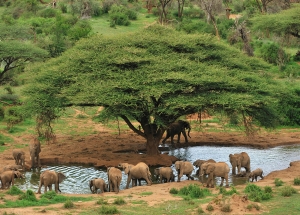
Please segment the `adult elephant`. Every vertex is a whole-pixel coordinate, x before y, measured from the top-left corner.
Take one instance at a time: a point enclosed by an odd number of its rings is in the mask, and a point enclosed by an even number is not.
[[[145,179],[147,183],[147,185],[151,185],[152,184],[151,179],[151,174],[149,170],[149,168],[147,164],[143,162],[139,162],[138,164],[134,165],[135,166],[125,163],[121,163],[117,166],[119,167],[123,167],[123,169],[126,175],[128,175],[126,189],[130,188],[129,187],[130,181],[134,179],[138,180],[141,179]]]
[[[89,184],[91,192],[93,193],[97,193],[98,189],[99,189],[101,193],[107,192],[108,190],[108,188],[107,190],[108,186],[102,178],[96,178],[91,180],[90,180]]]
[[[13,153],[13,157],[15,161],[16,166],[17,165],[21,165],[23,167],[25,164],[25,152],[23,150],[19,149],[14,149],[12,155]]]
[[[31,163],[31,169],[38,167],[40,167],[40,160],[39,153],[41,152],[41,148],[40,141],[35,136],[33,143],[30,143],[29,147]]]
[[[214,181],[215,177],[221,177],[221,182],[220,186],[223,186],[224,178],[226,181],[226,187],[229,187],[228,178],[228,174],[229,176],[230,169],[227,163],[223,162],[211,163],[206,162],[201,165],[200,174],[202,177],[204,174],[208,174],[209,176],[207,182],[207,187],[209,187],[211,183],[211,187],[214,187]]]
[[[23,171],[24,170],[22,166],[20,165],[6,165],[6,167],[5,165],[1,171],[0,169],[0,173],[4,172],[5,171],[11,170],[18,171]]]
[[[2,185],[1,189],[9,188],[11,184],[13,187],[14,183],[14,179],[17,178],[25,178],[25,177],[21,172],[12,170],[7,170],[9,171],[5,171],[0,174],[0,180]]]
[[[200,173],[201,165],[206,162],[212,163],[216,163],[216,161],[212,159],[207,160],[203,160],[199,159],[197,160],[192,164],[197,168],[198,168],[196,172],[196,176],[197,174],[200,178]]]
[[[161,168],[157,168],[154,170],[154,174],[158,177],[157,178],[159,177],[160,179],[160,183],[162,183],[162,181],[167,182],[174,182],[175,180],[175,176],[171,167],[159,167]]]
[[[250,159],[249,155],[245,152],[240,152],[242,153],[231,154],[229,155],[229,159],[232,166],[232,174],[235,175],[236,175],[236,167],[238,170],[238,175],[241,171],[241,167],[244,167],[247,173],[250,173]]]
[[[61,183],[66,177],[63,173],[54,171],[52,170],[45,170],[42,174],[41,172],[40,179],[39,188],[37,193],[40,194],[41,194],[41,187],[44,186],[45,188],[44,192],[46,193],[47,191],[47,186],[51,192],[52,189],[52,184],[56,185],[55,186],[55,192],[58,193],[58,191],[61,192],[59,188],[59,183]]]
[[[187,161],[176,161],[175,163],[175,167],[178,174],[178,177],[177,182],[180,182],[181,177],[184,175],[185,175],[188,177],[188,181],[189,179],[194,180],[194,179],[191,175],[193,170],[194,170],[193,164],[191,162]]]
[[[169,137],[171,137],[171,143],[174,144],[174,140],[173,140],[175,135],[178,135],[177,143],[180,143],[180,138],[182,132],[183,135],[187,144],[188,140],[186,132],[186,129],[188,129],[188,135],[190,138],[190,133],[191,127],[189,122],[181,120],[179,120],[175,122],[170,124],[168,128],[166,130],[167,133],[165,138],[163,139],[162,143],[164,144]]]
[[[108,182],[109,188],[109,192],[114,191],[117,193],[119,192],[120,188],[120,186],[122,178],[122,173],[120,169],[113,167],[109,167],[107,168]]]

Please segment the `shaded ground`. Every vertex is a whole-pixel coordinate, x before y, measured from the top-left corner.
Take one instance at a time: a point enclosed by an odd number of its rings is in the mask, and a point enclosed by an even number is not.
[[[110,131],[102,128],[97,128],[100,133],[84,137],[80,136],[68,136],[58,135],[55,144],[46,145],[42,145],[42,151],[40,155],[42,165],[53,164],[65,164],[70,163],[89,164],[97,166],[116,166],[121,162],[126,162],[134,164],[138,162],[143,161],[149,165],[169,166],[178,158],[164,154],[152,157],[142,154],[135,153],[145,151],[145,140],[131,132],[122,133],[119,135],[112,135]],[[206,133],[191,131],[191,137],[189,144],[178,144],[177,147],[193,146],[200,145],[219,145],[248,146],[264,148],[290,144],[299,144],[300,132],[263,133],[250,138],[241,133],[204,132]],[[183,181],[179,183],[175,182],[150,186],[135,187],[127,190],[121,190],[118,195],[126,198],[130,195],[130,199],[145,200],[151,206],[169,200],[177,200],[178,198],[169,194],[169,190],[174,187],[179,188],[185,186],[190,183],[197,183],[202,186],[198,181]],[[256,183],[263,186],[267,185],[272,186],[275,178],[279,178],[285,182],[292,184],[295,177],[299,177],[300,173],[300,162],[293,162],[291,167],[285,170],[277,171],[271,173],[262,180]],[[21,137],[14,137],[15,141],[8,150],[0,154],[0,160],[1,166],[8,164],[15,164],[12,155],[13,144],[23,144],[32,141],[32,136],[23,136]],[[250,202],[239,196],[234,196],[226,201],[232,202],[231,208],[234,210],[230,214],[245,214],[245,208]],[[0,209],[0,212],[5,211],[8,213],[23,214],[40,214],[40,210],[30,206],[30,208],[14,209]],[[73,215],[84,209],[95,207],[95,201],[90,202],[75,202],[76,208],[71,210]],[[68,213],[68,210],[63,208],[62,204],[48,206],[59,210],[47,211],[47,214],[61,214]],[[27,159],[27,165],[29,168],[29,151],[27,145],[24,149]],[[145,191],[150,192],[154,194],[147,196],[141,196],[140,193]],[[101,195],[108,196],[115,195],[114,193],[106,193]],[[251,211],[251,214],[255,214],[259,211]],[[95,127],[100,125],[95,123]],[[82,196],[90,196],[86,194]],[[120,153],[122,151],[127,153]]]

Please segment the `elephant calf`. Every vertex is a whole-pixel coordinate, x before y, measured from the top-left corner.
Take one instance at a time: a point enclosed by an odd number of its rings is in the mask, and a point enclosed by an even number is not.
[[[120,169],[113,167],[108,167],[107,171],[108,177],[109,191],[116,191],[114,192],[118,193],[120,189],[120,186],[122,178],[122,173]]]
[[[99,189],[101,193],[107,192],[108,191],[107,187],[108,189],[108,186],[103,179],[99,178],[95,178],[95,179],[90,180],[89,184],[91,192],[93,193],[97,193],[98,189]]]
[[[25,178],[25,177],[22,173],[18,171],[8,170],[9,171],[4,171],[4,172],[0,174],[0,180],[2,185],[1,189],[9,188],[11,184],[13,187],[14,183],[14,179],[17,178]]]
[[[159,167],[161,168],[157,168],[154,170],[154,174],[158,177],[160,177],[160,182],[161,184],[163,179],[164,181],[165,182],[174,182],[175,180],[175,176],[171,167]]]
[[[188,177],[188,181],[189,179],[194,180],[194,179],[191,175],[194,169],[193,164],[191,162],[187,161],[176,161],[175,164],[176,171],[178,172],[178,177],[177,182],[180,182],[181,177],[184,175],[185,175]]]
[[[251,177],[253,183],[254,178],[257,182],[257,177],[260,176],[262,180],[263,178],[263,170],[259,168],[253,171],[249,174],[249,181]]]
[[[19,149],[14,149],[12,155],[13,153],[13,157],[15,161],[16,166],[17,165],[21,165],[23,167],[25,164],[25,152]]]

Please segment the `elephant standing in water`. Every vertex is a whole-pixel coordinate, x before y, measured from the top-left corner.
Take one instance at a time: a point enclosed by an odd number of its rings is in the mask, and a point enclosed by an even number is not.
[[[120,189],[120,186],[122,178],[122,173],[120,169],[113,167],[108,167],[107,171],[108,177],[108,181],[109,189],[110,193],[112,191],[116,191],[114,192],[118,193]]]
[[[230,170],[229,166],[225,162],[209,163],[207,162],[201,165],[200,174],[202,177],[204,174],[208,174],[209,175],[207,183],[207,187],[212,186],[210,187],[214,187],[214,181],[215,177],[221,177],[221,182],[220,186],[224,186],[223,185],[224,178],[226,181],[226,187],[229,187],[228,178],[228,177]]]
[[[52,184],[56,185],[55,186],[55,191],[57,194],[59,190],[61,192],[59,188],[59,183],[61,183],[66,177],[63,173],[59,172],[56,172],[52,170],[45,170],[42,174],[41,172],[40,179],[39,188],[37,193],[40,194],[41,194],[41,187],[44,186],[45,188],[45,194],[47,191],[47,186],[51,192],[52,189]]]
[[[193,164],[194,166],[198,168],[196,172],[197,173],[195,174],[200,176],[200,173],[201,165],[206,162],[212,163],[216,163],[216,161],[212,159],[206,160],[201,160],[200,159],[196,160]]]
[[[13,155],[15,162],[16,165],[21,165],[23,168],[25,164],[25,152],[19,149],[14,149],[13,151]]]
[[[11,184],[13,187],[14,183],[14,179],[17,178],[25,178],[25,177],[21,172],[12,170],[8,170],[3,172],[0,174],[0,180],[2,185],[1,189],[9,188]]]
[[[241,171],[241,167],[243,167],[245,168],[247,173],[250,173],[250,159],[249,155],[245,152],[241,152],[243,153],[231,154],[229,155],[229,159],[232,166],[232,174],[235,175],[236,175],[236,167],[238,170],[238,175]]]
[[[37,167],[39,168],[40,166],[40,160],[39,153],[41,152],[41,148],[40,141],[35,136],[33,143],[30,143],[29,147],[31,163],[31,168],[33,169]]]
[[[186,129],[188,129],[188,135],[190,138],[190,133],[191,127],[188,121],[179,120],[175,122],[169,125],[169,126],[166,130],[167,133],[165,138],[163,139],[162,143],[164,144],[169,137],[171,137],[171,144],[174,144],[174,140],[173,140],[175,135],[178,135],[177,143],[180,143],[180,138],[182,132],[183,135],[187,144],[188,140],[186,132]]]
[[[125,173],[126,174],[128,175],[126,189],[130,188],[129,187],[130,181],[134,179],[138,180],[141,179],[145,179],[147,183],[147,185],[151,185],[152,184],[151,179],[151,174],[149,170],[149,168],[147,164],[143,162],[139,162],[138,164],[134,165],[134,166],[127,163],[121,163],[117,166],[120,167],[122,167]]]
[[[176,161],[175,163],[175,167],[178,174],[178,177],[177,182],[180,182],[181,177],[184,175],[185,175],[188,177],[188,181],[189,179],[194,180],[194,179],[191,175],[193,170],[194,170],[193,164],[191,162],[187,161]]]
[[[90,180],[89,184],[91,192],[93,193],[97,193],[98,189],[99,189],[101,193],[107,192],[108,191],[107,187],[108,187],[104,180],[100,178],[96,178],[91,180]]]

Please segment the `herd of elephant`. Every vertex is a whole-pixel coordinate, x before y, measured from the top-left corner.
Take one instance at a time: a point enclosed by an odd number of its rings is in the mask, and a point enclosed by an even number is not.
[[[136,165],[125,163],[121,163],[116,167],[107,167],[107,177],[108,181],[107,184],[103,178],[96,178],[89,181],[89,186],[92,193],[105,192],[119,192],[122,179],[122,169],[127,177],[126,190],[132,182],[132,187],[141,185],[141,180],[145,180],[148,186],[152,184],[151,173],[147,164],[143,162],[140,162]],[[221,182],[220,186],[223,186],[224,179],[226,182],[226,187],[229,187],[228,179],[230,168],[226,162],[216,162],[214,159],[204,160],[199,159],[192,163],[188,161],[175,161],[175,168],[177,172],[177,182],[180,182],[183,175],[186,175],[188,179],[194,180],[192,173],[194,170],[194,165],[197,169],[196,174],[203,183],[203,176],[208,176],[206,183],[206,187],[214,187],[215,177],[221,177]],[[24,170],[25,158],[25,153],[19,149],[15,149],[13,152],[13,156],[15,160],[15,165],[9,165],[0,170],[0,178],[2,189],[8,188],[12,185],[14,185],[14,178],[26,178],[20,171]],[[259,175],[262,180],[263,178],[263,171],[259,168],[251,172],[250,171],[250,156],[245,152],[229,155],[229,160],[232,166],[232,175],[247,177],[253,181],[255,178],[256,182]],[[44,192],[47,192],[47,188],[51,191],[53,183],[55,187],[55,192],[60,192],[59,185],[66,177],[63,173],[50,170],[45,170],[40,175],[39,187],[37,193],[41,193],[42,186],[44,186]],[[160,183],[173,182],[175,181],[175,176],[171,167],[162,167],[154,169],[154,174],[160,181]],[[39,163],[37,155],[36,157],[31,156],[31,160],[33,160],[33,168],[35,163]],[[247,171],[241,171],[242,166]]]

